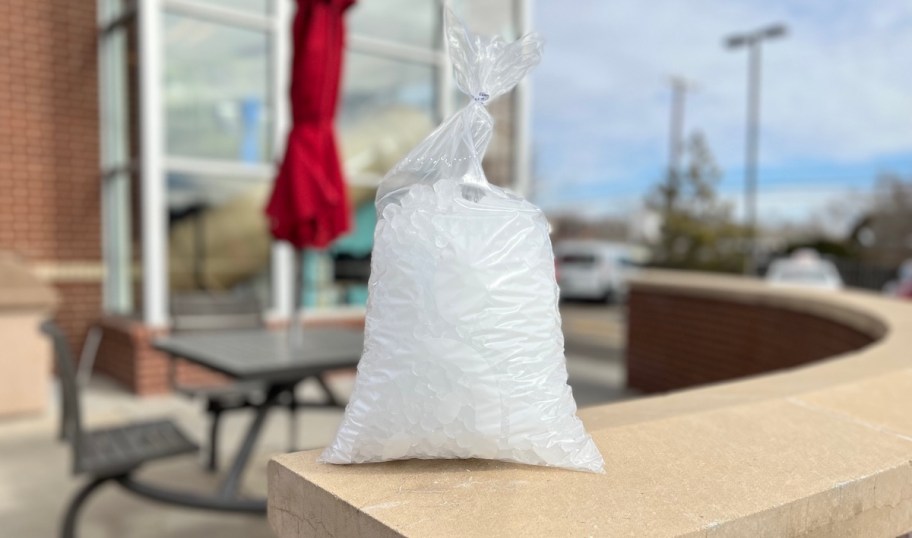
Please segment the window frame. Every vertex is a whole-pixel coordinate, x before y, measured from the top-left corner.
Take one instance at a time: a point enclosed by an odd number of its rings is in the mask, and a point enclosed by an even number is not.
[[[195,0],[99,0],[99,95],[101,106],[101,163],[105,277],[104,305],[107,311],[128,313],[133,310],[132,284],[133,280],[131,233],[129,225],[130,174],[138,170],[141,201],[141,258],[142,318],[148,326],[165,327],[169,324],[169,308],[166,179],[169,171],[192,171],[196,173],[227,173],[253,179],[273,177],[275,164],[284,153],[284,142],[290,126],[288,96],[293,1],[274,0],[267,13],[256,13]],[[266,32],[269,37],[269,92],[273,145],[272,163],[253,164],[234,161],[167,155],[165,147],[165,113],[163,97],[163,18],[166,13],[193,17],[213,23]],[[426,47],[350,32],[347,38],[346,51],[387,59],[431,66],[435,70],[434,91],[436,112],[440,120],[453,113],[451,66],[444,46],[442,13],[437,16],[433,44]],[[125,142],[130,131],[127,111],[109,103],[126,103],[126,63],[114,47],[116,32],[124,32],[128,23],[136,22],[138,33],[139,123],[138,128],[140,160],[132,163]],[[273,320],[289,320],[294,312],[294,252],[288,243],[273,241],[271,267],[272,300],[266,318]],[[521,192],[527,190],[528,146],[528,96],[526,82],[517,89],[513,155],[516,160],[514,187]],[[521,34],[530,21],[529,0],[503,0],[513,2],[514,25]],[[379,181],[379,177],[358,179],[358,183]]]

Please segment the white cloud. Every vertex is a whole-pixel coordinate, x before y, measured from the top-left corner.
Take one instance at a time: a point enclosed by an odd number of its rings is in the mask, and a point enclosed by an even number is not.
[[[844,186],[819,186],[795,185],[768,189],[759,196],[757,202],[758,220],[763,225],[770,226],[801,223],[809,218],[819,220],[824,230],[836,236],[845,236],[869,206],[870,196],[858,190]],[[743,215],[744,199],[742,192],[729,191],[722,194],[721,198],[731,204],[737,215]]]
[[[721,165],[736,177],[743,163],[747,57],[745,51],[726,51],[722,45],[724,36],[773,22],[786,22],[791,34],[764,47],[761,164],[787,169],[792,162],[859,163],[888,154],[912,152],[912,70],[907,62],[912,50],[912,3],[898,0],[861,1],[837,0],[732,2],[721,0],[610,0],[544,0],[536,3],[536,27],[548,40],[545,55],[534,82],[534,138],[543,179],[574,177],[583,182],[644,181],[644,170],[660,171],[666,158],[669,105],[667,77],[676,73],[696,80],[700,88],[688,98],[687,129],[702,128]]]

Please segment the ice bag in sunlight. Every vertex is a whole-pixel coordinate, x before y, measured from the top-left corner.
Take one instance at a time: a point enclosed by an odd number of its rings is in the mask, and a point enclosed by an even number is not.
[[[488,101],[509,91],[539,62],[543,43],[537,35],[528,35],[513,43],[471,34],[451,12],[446,13],[446,37],[458,87],[471,98],[467,106],[448,119],[396,165],[381,182],[377,195],[378,221],[375,232],[363,353],[352,398],[333,443],[322,453],[322,462],[343,464],[415,458],[485,458],[598,472],[604,467],[601,455],[576,414],[576,405],[568,383],[549,230],[544,214],[529,202],[488,183],[480,163],[493,133],[493,120],[485,107]]]

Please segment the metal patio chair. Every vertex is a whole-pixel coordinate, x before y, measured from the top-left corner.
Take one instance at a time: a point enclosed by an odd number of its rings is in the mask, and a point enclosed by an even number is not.
[[[56,324],[50,321],[42,324],[41,330],[50,337],[53,343],[55,361],[61,386],[61,399],[64,421],[65,439],[71,444],[73,457],[73,473],[77,475],[87,475],[90,479],[73,497],[64,515],[60,535],[65,538],[73,538],[79,510],[93,492],[108,481],[116,481],[131,491],[154,499],[159,491],[150,486],[152,494],[146,494],[141,490],[146,486],[133,481],[130,475],[141,466],[151,461],[198,452],[198,446],[193,442],[170,420],[157,420],[137,422],[128,425],[91,430],[83,430],[79,390],[72,353],[64,335]],[[175,498],[158,500],[177,503],[180,499],[179,493]]]
[[[172,328],[173,332],[226,331],[249,329],[265,329],[262,313],[262,306],[253,294],[234,293],[230,294],[218,294],[203,292],[173,296],[171,300]],[[177,381],[175,361],[172,361],[172,387],[178,392],[192,398],[202,398],[205,402],[205,412],[209,415],[210,426],[206,466],[207,470],[214,472],[218,467],[218,443],[222,413],[257,406],[266,398],[266,386],[261,382],[234,382],[221,385],[182,385]],[[297,439],[297,409],[311,404],[298,401],[291,392],[281,404],[289,410],[289,451],[295,451]],[[342,407],[322,376],[314,376],[325,394],[325,406]]]
[[[97,325],[93,325],[88,330],[78,364],[76,367],[75,375],[77,384],[81,387],[86,386],[90,380],[94,363],[97,357],[97,353],[103,333],[102,329]],[[65,407],[61,410],[58,438],[61,440],[68,440],[67,425],[70,419],[69,416],[70,410]]]

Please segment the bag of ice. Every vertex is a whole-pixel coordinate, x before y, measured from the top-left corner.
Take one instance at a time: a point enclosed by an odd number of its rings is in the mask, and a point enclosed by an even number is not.
[[[548,223],[540,210],[532,204],[487,182],[480,163],[493,130],[493,120],[485,108],[485,102],[510,90],[540,59],[541,39],[530,34],[513,43],[472,35],[450,11],[446,14],[446,33],[457,84],[473,101],[441,125],[386,175],[377,192],[379,218],[375,232],[365,332],[365,345],[351,399],[335,439],[320,457],[323,462],[342,464],[417,458],[483,458],[601,472],[603,459],[578,417],[567,376]]]

